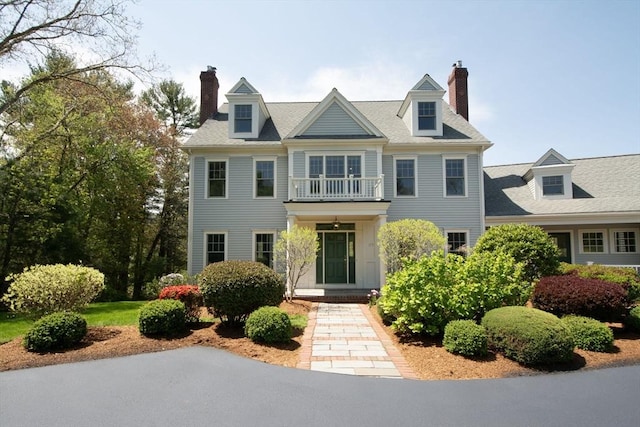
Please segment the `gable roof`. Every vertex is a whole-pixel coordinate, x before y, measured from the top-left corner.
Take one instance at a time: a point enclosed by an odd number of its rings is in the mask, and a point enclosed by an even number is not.
[[[229,94],[236,94],[240,93],[245,94],[255,94],[259,93],[244,77],[240,77],[242,78],[230,89]]]
[[[532,167],[549,166],[553,165],[566,164],[571,164],[571,162],[552,148],[551,148],[537,161],[533,165]]]

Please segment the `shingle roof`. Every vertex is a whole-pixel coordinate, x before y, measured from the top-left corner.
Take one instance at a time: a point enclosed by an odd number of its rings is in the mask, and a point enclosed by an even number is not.
[[[272,118],[267,120],[258,138],[254,139],[229,139],[228,134],[228,103],[223,104],[215,117],[206,121],[184,145],[185,148],[198,148],[227,146],[258,145],[280,145],[282,139],[290,133],[318,103],[314,102],[292,102],[288,103],[265,103]],[[471,144],[478,143],[489,144],[488,140],[462,117],[454,113],[448,105],[443,102],[443,137],[413,137],[404,122],[396,115],[403,101],[357,101],[351,103],[388,138],[390,144],[435,143],[458,143]]]
[[[638,218],[640,222],[640,154],[570,160],[575,166],[572,172],[573,191],[574,195],[573,199],[553,200],[536,200],[523,177],[533,164],[521,164],[485,167],[484,172],[486,216],[582,214],[617,212],[638,212]]]

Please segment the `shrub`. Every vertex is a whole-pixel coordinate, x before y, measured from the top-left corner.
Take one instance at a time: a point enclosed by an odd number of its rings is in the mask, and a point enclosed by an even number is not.
[[[573,274],[583,278],[598,279],[606,282],[620,284],[628,293],[628,300],[632,302],[640,300],[640,277],[633,268],[606,266],[597,264],[589,265],[568,264],[564,263],[561,266],[561,272],[564,274]]]
[[[562,363],[572,360],[574,345],[571,332],[567,326],[558,318],[552,314],[533,308],[511,306],[499,308],[487,312],[481,321],[487,332],[488,347],[505,355],[505,356],[525,365],[534,365]]]
[[[640,306],[636,306],[631,309],[627,315],[624,320],[624,324],[629,328],[638,332],[640,332]]]
[[[380,297],[377,301],[376,305],[376,309],[378,314],[382,320],[385,325],[391,325],[395,319],[395,318],[392,314],[385,312],[384,305],[380,302],[382,302],[382,297]]]
[[[444,330],[443,345],[446,350],[452,353],[467,356],[479,356],[487,354],[487,339],[486,332],[483,326],[479,325],[471,320],[455,320],[450,322],[446,325]]]
[[[249,261],[224,261],[207,265],[199,277],[199,287],[203,297],[204,304],[215,316],[220,317],[221,321],[227,323],[239,323],[244,321],[250,313],[263,306],[277,306],[282,302],[285,289],[282,278],[274,271],[261,263]]]
[[[377,237],[380,250],[380,257],[386,264],[387,271],[393,273],[401,268],[404,259],[416,261],[423,256],[430,256],[432,252],[437,251],[444,247],[446,240],[436,225],[429,221],[417,219],[404,219],[397,221],[389,222],[380,227]]]
[[[62,311],[75,311],[84,307],[98,296],[104,287],[104,275],[95,269],[81,266],[56,264],[57,265],[37,265],[26,268],[22,273],[11,275],[6,279],[13,282],[3,300],[8,303],[12,310],[37,315]]]
[[[87,332],[87,322],[81,315],[71,312],[58,312],[43,317],[36,322],[26,334],[23,340],[23,345],[28,351],[39,352],[68,348],[81,341]]]
[[[602,352],[608,351],[613,347],[614,341],[614,336],[612,330],[605,324],[591,318],[580,316],[569,315],[562,318],[562,320],[569,328],[572,334],[573,340],[576,346],[581,349],[589,351]]]
[[[574,275],[550,276],[542,278],[535,286],[532,298],[533,307],[561,316],[571,314],[589,317],[604,321],[616,320],[626,311],[627,299],[627,292],[618,284],[605,282],[595,279],[588,279]]]
[[[256,310],[249,315],[246,321],[244,331],[246,336],[255,342],[275,343],[276,342],[287,342],[291,339],[292,333],[292,325],[289,316],[283,311],[276,307],[263,307]]]
[[[180,286],[168,286],[162,289],[158,297],[160,299],[172,299],[180,301],[185,305],[187,321],[190,322],[195,322],[199,321],[199,315],[200,307],[202,304],[202,296],[199,290],[198,286],[190,285],[182,285]]]
[[[151,301],[147,303],[140,309],[139,324],[139,329],[142,334],[147,335],[172,335],[180,333],[185,329],[186,321],[186,311],[185,306],[181,301],[169,299]]]
[[[403,269],[389,276],[382,290],[383,297],[378,303],[384,315],[394,318],[392,325],[399,332],[423,333],[437,335],[442,333],[446,324],[452,320],[465,319],[479,320],[487,310],[505,305],[524,304],[530,295],[530,284],[523,281],[521,267],[510,256],[503,254],[494,255],[475,253],[466,258],[451,254],[446,257],[441,254],[428,257],[424,257],[417,262],[407,263]]]
[[[169,286],[174,286],[186,283],[184,275],[177,273],[171,273],[161,277],[158,281],[158,285],[162,288]]]
[[[524,264],[524,276],[527,281],[533,281],[544,276],[556,274],[559,267],[559,250],[551,238],[542,228],[525,224],[505,224],[489,228],[477,241],[474,251],[494,253],[500,251],[511,255],[516,261]]]

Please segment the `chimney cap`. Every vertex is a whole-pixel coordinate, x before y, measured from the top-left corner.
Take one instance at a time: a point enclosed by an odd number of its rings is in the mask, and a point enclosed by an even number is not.
[[[207,72],[214,72],[216,71],[216,67],[214,67],[210,65],[208,65],[207,68]]]
[[[459,60],[455,62],[452,66],[455,68],[463,68],[462,62],[463,61]]]

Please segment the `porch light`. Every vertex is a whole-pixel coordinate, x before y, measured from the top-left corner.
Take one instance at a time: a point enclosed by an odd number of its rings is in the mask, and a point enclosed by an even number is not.
[[[334,230],[338,230],[340,226],[340,222],[338,220],[336,216],[333,223],[333,228]]]

